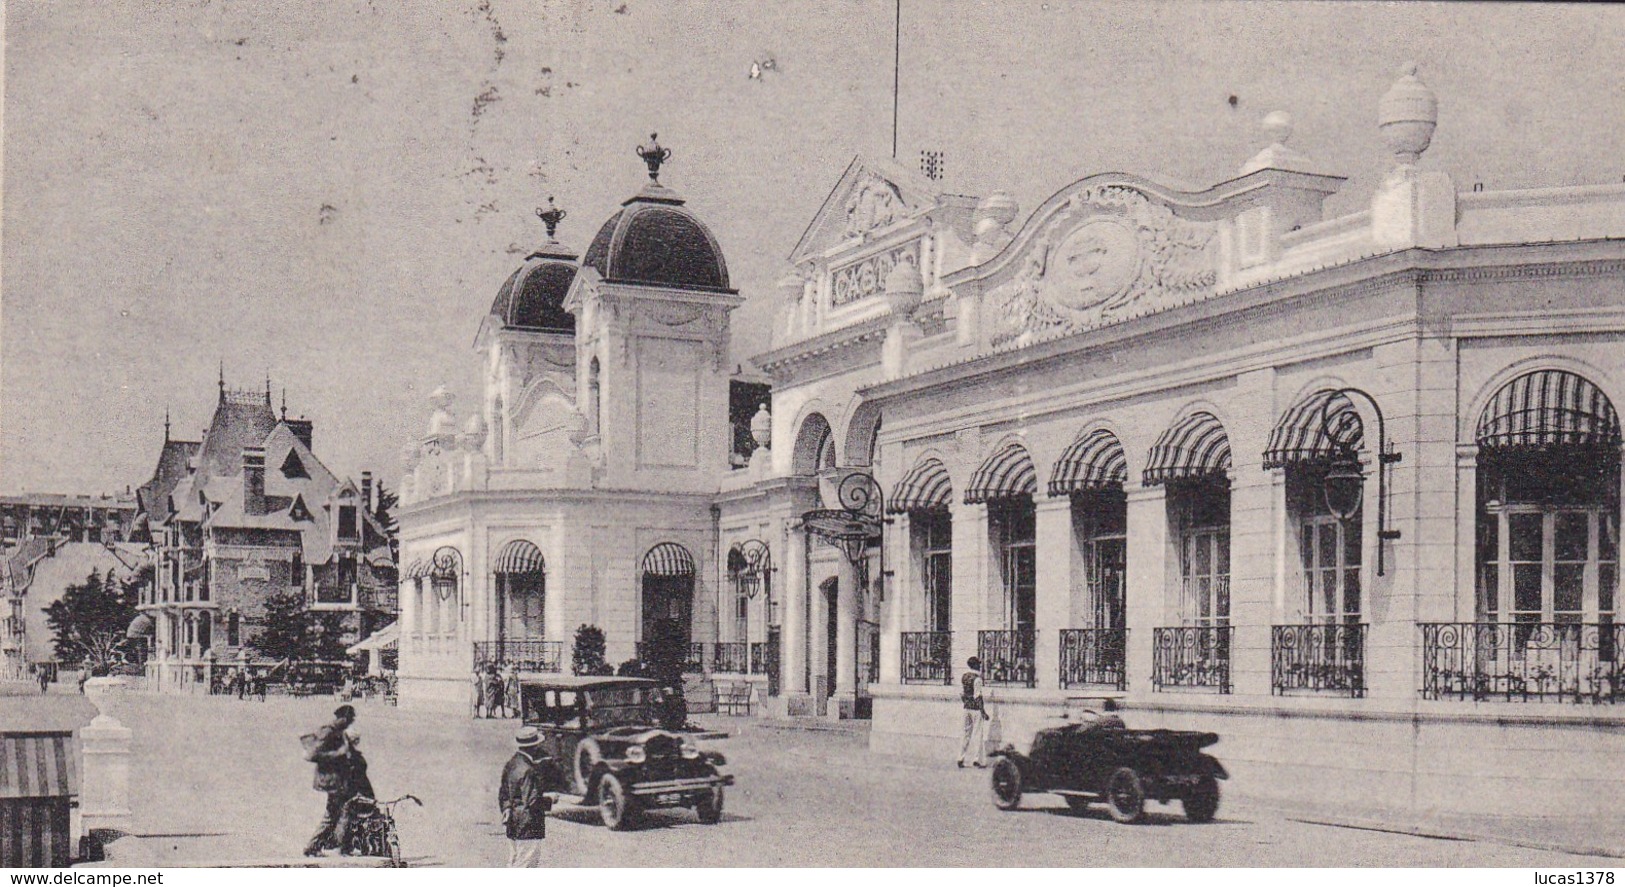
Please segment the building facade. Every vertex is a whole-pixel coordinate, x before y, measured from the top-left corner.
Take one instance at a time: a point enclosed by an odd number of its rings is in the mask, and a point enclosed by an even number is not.
[[[1062,189],[1024,218],[1008,193],[965,197],[890,162],[854,159],[811,221],[777,287],[774,341],[754,362],[772,381],[770,404],[751,419],[754,454],[725,462],[722,434],[727,313],[737,302],[724,277],[701,287],[610,272],[616,246],[686,257],[686,229],[607,223],[577,271],[566,253],[533,255],[515,281],[548,267],[546,324],[513,323],[500,295],[477,343],[488,368],[481,406],[460,434],[441,400],[424,439],[408,448],[407,573],[402,678],[416,671],[439,703],[467,705],[469,664],[490,661],[478,645],[536,638],[554,646],[527,666],[559,670],[575,625],[600,624],[616,657],[629,655],[665,613],[684,613],[696,670],[754,683],[774,716],[872,717],[873,748],[947,758],[959,743],[958,678],[970,656],[981,658],[1003,738],[1017,742],[1075,698],[1117,698],[1137,725],[1197,727],[1224,735],[1223,758],[1250,793],[1378,810],[1602,813],[1625,787],[1613,763],[1625,750],[1625,629],[1619,629],[1620,403],[1625,384],[1625,186],[1465,191],[1422,159],[1437,125],[1437,100],[1411,69],[1381,99],[1378,131],[1392,162],[1365,210],[1329,219],[1323,205],[1346,181],[1291,148],[1285,115],[1265,118],[1269,144],[1227,181],[1192,191],[1129,174],[1093,174]],[[680,607],[660,589],[671,574],[684,575]]]
[[[336,477],[312,451],[313,422],[275,413],[269,392],[229,390],[221,379],[215,412],[200,442],[170,440],[167,431],[152,478],[140,488],[141,517],[151,535],[155,581],[146,591],[129,637],[149,644],[148,675],[158,689],[171,690],[209,683],[220,665],[253,662],[255,638],[262,627],[267,597],[296,592],[311,611],[343,614],[346,642],[356,642],[392,621],[397,610],[395,563],[387,532],[377,518],[371,474],[364,472],[360,485]]]
[[[94,496],[51,494],[25,494],[0,497],[0,550],[14,548],[31,538],[53,538],[65,542],[113,543],[133,541],[136,535],[135,517],[138,509],[136,498],[128,488],[119,496]]]

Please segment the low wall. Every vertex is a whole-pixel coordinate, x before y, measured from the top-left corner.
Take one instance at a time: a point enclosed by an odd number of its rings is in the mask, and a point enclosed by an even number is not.
[[[1211,750],[1232,774],[1225,791],[1235,797],[1311,806],[1330,806],[1406,819],[1455,814],[1510,816],[1615,817],[1625,795],[1625,712],[1606,707],[1418,701],[1409,707],[1368,700],[1159,694],[1150,699],[1119,700],[1120,713],[1130,727],[1204,730],[1218,733],[1222,741]],[[954,687],[871,687],[875,700],[871,750],[949,762],[959,754],[963,713]],[[1098,707],[1097,702],[1069,692],[993,689],[990,706],[992,739],[1024,749],[1037,727],[1054,722],[1070,696],[1076,706]]]

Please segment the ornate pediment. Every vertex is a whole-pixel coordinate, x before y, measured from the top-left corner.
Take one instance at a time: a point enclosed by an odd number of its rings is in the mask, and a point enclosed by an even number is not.
[[[791,256],[792,263],[797,263],[843,244],[871,237],[926,214],[937,206],[940,193],[931,180],[889,161],[870,161],[860,157],[854,159],[818,212]]]
[[[1002,321],[995,342],[1048,332],[1073,332],[1098,327],[1212,296],[1216,281],[1215,224],[1182,219],[1161,203],[1151,201],[1140,189],[1120,184],[1100,184],[1081,189],[1043,223],[1044,227],[1026,244],[1026,254],[1015,261],[1013,277],[991,289],[987,299]]]

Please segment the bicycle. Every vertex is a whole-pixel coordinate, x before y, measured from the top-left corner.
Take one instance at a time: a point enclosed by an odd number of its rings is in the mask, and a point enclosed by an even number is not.
[[[405,867],[393,815],[394,806],[408,799],[421,808],[422,801],[409,793],[390,801],[380,801],[364,795],[357,795],[346,802],[340,820],[349,824],[341,830],[340,852],[344,855],[389,858],[389,867],[399,868]]]

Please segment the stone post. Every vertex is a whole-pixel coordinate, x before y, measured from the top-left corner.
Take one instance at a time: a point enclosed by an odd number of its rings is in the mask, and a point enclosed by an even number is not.
[[[80,811],[82,826],[86,832],[96,829],[129,830],[133,816],[129,806],[129,786],[131,751],[133,733],[111,714],[113,697],[121,697],[128,689],[126,679],[119,677],[91,678],[85,685],[86,698],[101,712],[91,723],[79,731],[83,756],[81,780]]]

